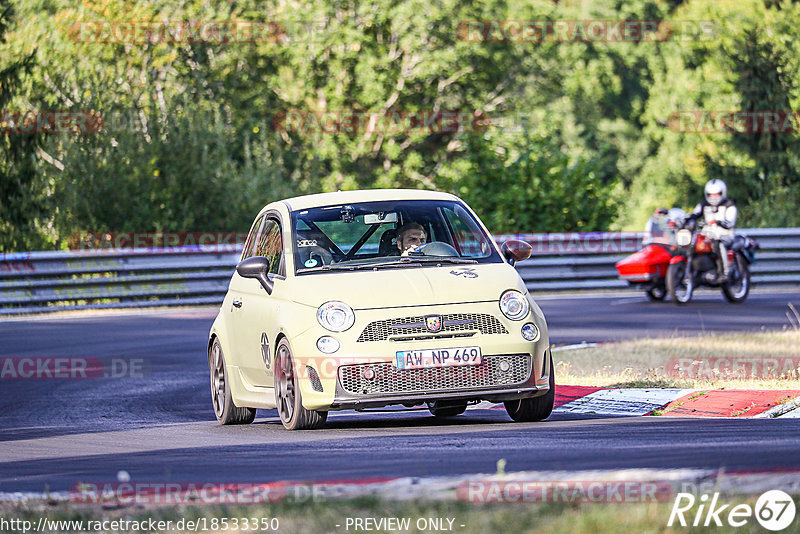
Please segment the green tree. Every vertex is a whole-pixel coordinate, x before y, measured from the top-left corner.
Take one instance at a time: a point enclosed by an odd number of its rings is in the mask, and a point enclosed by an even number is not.
[[[24,133],[27,127],[20,128],[18,113],[38,110],[10,109],[20,92],[22,79],[34,66],[34,58],[31,54],[12,58],[9,62],[0,60],[0,250],[9,251],[29,250],[44,247],[47,242],[44,225],[47,203],[37,171],[37,151],[42,143],[42,136],[36,132]],[[7,49],[6,36],[16,16],[10,0],[0,0],[0,49]],[[13,124],[16,115],[17,125]]]
[[[521,232],[587,231],[608,228],[616,215],[614,184],[604,184],[600,178],[602,163],[599,158],[572,157],[566,153],[557,137],[524,129],[514,135],[471,134],[464,136],[466,157],[444,169],[442,174],[452,179],[452,188],[468,202],[493,232],[513,233]]]
[[[731,142],[733,148],[747,155],[753,163],[745,168],[720,165],[713,161],[708,164],[710,172],[716,172],[738,186],[738,192],[747,200],[744,210],[745,220],[776,225],[800,225],[800,218],[797,214],[797,189],[800,184],[800,168],[797,164],[800,151],[800,141],[795,133],[776,131],[756,131],[745,135],[733,135]],[[785,50],[775,43],[764,37],[767,33],[762,26],[745,31],[742,37],[736,40],[733,49],[729,54],[733,68],[736,88],[741,96],[740,110],[746,112],[792,114],[791,96],[797,88],[794,82],[797,70],[793,68]]]

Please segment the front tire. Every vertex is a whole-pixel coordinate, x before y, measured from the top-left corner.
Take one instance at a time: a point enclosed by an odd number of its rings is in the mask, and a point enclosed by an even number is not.
[[[305,409],[302,404],[302,397],[299,385],[299,380],[295,371],[294,364],[288,341],[284,338],[279,343],[276,351],[275,372],[275,391],[277,410],[283,426],[288,430],[306,430],[322,428],[329,414],[325,411],[315,411]]]
[[[510,401],[505,402],[504,405],[510,417],[516,422],[531,422],[542,421],[551,415],[554,406],[555,394],[555,382],[554,367],[551,355],[550,367],[549,390],[545,395],[533,398]]]
[[[673,302],[678,305],[682,305],[688,303],[691,299],[694,287],[694,281],[691,272],[687,272],[687,265],[685,261],[681,261],[668,266],[666,281],[667,289]]]
[[[663,284],[659,284],[648,289],[646,293],[650,301],[656,302],[664,300],[667,294],[666,288]]]
[[[745,301],[749,293],[750,285],[750,271],[746,260],[741,254],[737,252],[734,257],[736,264],[731,270],[735,272],[735,277],[722,285],[722,291],[727,300],[732,303],[741,303]]]
[[[212,399],[215,415],[219,423],[223,425],[240,424],[251,424],[255,418],[256,408],[237,407],[233,401],[224,356],[219,339],[215,337],[208,354],[209,359]]]

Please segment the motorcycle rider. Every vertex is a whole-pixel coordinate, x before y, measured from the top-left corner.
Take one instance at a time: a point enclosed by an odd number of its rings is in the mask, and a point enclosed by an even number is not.
[[[718,259],[718,272],[720,267],[722,272],[718,274],[717,283],[723,283],[727,281],[729,272],[729,264],[727,251],[732,244],[734,236],[734,230],[737,214],[737,209],[733,201],[727,197],[727,187],[723,180],[715,178],[707,182],[704,189],[705,200],[696,206],[689,218],[696,220],[703,216],[706,224],[702,231],[703,235],[712,240],[712,248]]]

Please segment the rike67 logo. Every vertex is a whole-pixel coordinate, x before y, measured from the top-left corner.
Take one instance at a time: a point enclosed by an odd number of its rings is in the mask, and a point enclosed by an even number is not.
[[[719,503],[719,493],[715,492],[710,498],[708,494],[703,494],[697,499],[693,493],[678,493],[671,512],[667,526],[671,527],[676,523],[681,526],[720,526],[740,527],[747,524],[754,517],[759,524],[764,528],[771,531],[780,531],[791,525],[795,517],[796,511],[796,506],[791,496],[780,490],[771,490],[762,494],[758,499],[754,508],[746,504],[731,505]]]

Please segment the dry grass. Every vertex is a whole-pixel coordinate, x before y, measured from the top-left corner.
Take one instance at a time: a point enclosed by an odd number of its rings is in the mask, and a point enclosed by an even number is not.
[[[796,369],[767,377],[750,376],[739,377],[716,373],[701,379],[671,376],[667,373],[666,365],[671,358],[689,358],[698,362],[713,356],[731,359],[800,358],[800,329],[786,329],[782,331],[750,333],[707,334],[695,337],[668,337],[640,339],[600,345],[595,347],[553,353],[556,365],[557,382],[561,384],[626,387],[668,387],[710,389],[800,389],[800,369]]]

